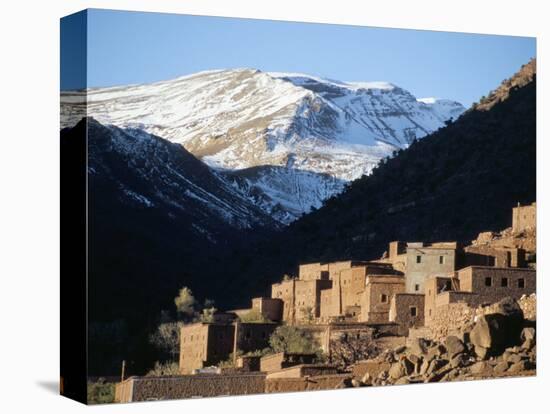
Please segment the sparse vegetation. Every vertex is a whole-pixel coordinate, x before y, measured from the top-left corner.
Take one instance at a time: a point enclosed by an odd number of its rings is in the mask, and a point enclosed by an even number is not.
[[[309,332],[293,326],[283,325],[278,327],[270,337],[269,341],[271,349],[275,352],[304,353],[316,353],[320,348],[318,343],[314,339]]]
[[[100,404],[113,403],[115,395],[115,383],[107,383],[102,377],[100,379],[94,382],[87,382],[87,400],[88,404]]]
[[[180,331],[184,324],[183,322],[168,322],[166,323],[161,323],[156,330],[150,337],[150,342],[162,353],[168,355],[171,359],[175,359],[179,354]]]
[[[186,287],[180,289],[178,296],[174,300],[175,305],[178,313],[180,313],[186,316],[192,316],[195,312],[196,299],[194,297],[191,290]]]
[[[247,313],[239,317],[240,321],[246,323],[267,323],[271,321],[269,320],[262,315],[258,310],[254,309],[252,309]]]
[[[171,376],[180,375],[179,368],[179,364],[176,362],[166,362],[164,363],[156,361],[154,367],[154,368],[147,373],[146,376]]]
[[[203,308],[202,312],[199,317],[200,322],[209,323],[214,322],[214,314],[215,314],[217,310],[214,306],[207,308]]]

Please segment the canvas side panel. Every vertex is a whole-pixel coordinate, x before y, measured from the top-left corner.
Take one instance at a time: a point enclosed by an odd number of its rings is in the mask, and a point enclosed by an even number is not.
[[[60,232],[60,278],[60,334],[60,394],[86,404],[87,397],[87,167],[87,138],[85,121],[79,122],[86,115],[86,96],[85,92],[87,73],[87,11],[82,11],[75,14],[62,18],[60,24],[60,48],[61,94],[71,93],[73,99],[79,103],[78,110],[68,114],[61,106],[60,147],[60,221],[61,225]]]

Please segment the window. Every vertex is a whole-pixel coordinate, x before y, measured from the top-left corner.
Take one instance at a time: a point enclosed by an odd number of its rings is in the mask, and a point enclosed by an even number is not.
[[[518,278],[518,288],[519,288],[523,289],[525,286],[525,282],[524,278],[520,278],[519,280]]]
[[[429,316],[433,315],[432,314],[432,309],[429,309],[428,312]]]
[[[388,300],[388,298],[386,294],[381,294],[381,301],[382,303],[386,303]]]
[[[421,263],[421,256],[419,255],[417,256],[416,257],[416,263]]]
[[[416,317],[417,315],[417,307],[416,307],[412,306],[414,307],[410,307],[410,316],[412,317]]]
[[[502,277],[501,282],[501,287],[508,287],[508,278],[506,277]]]
[[[414,289],[415,291],[419,291],[419,284],[415,284]]]
[[[430,297],[431,293],[431,289],[428,290],[428,294]]]
[[[445,263],[445,259],[444,256],[439,256],[439,264],[443,264]]]
[[[492,286],[492,278],[490,277],[485,277],[485,286],[489,287]]]

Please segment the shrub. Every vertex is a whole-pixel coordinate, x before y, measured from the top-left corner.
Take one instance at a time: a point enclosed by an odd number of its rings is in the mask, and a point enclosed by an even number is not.
[[[274,352],[303,353],[315,353],[319,351],[319,345],[311,335],[309,332],[293,326],[284,325],[279,327],[274,331],[269,340],[270,346]]]
[[[188,316],[194,315],[195,311],[196,300],[194,297],[191,290],[186,287],[180,289],[178,296],[174,300],[175,305],[178,312]]]
[[[255,309],[251,309],[248,313],[244,314],[239,317],[240,321],[246,323],[267,323],[271,321],[269,320],[262,315],[259,311]]]
[[[105,404],[114,402],[115,392],[115,383],[106,383],[104,379],[100,378],[97,382],[87,382],[87,400],[88,404]]]
[[[163,363],[156,361],[153,369],[147,372],[146,376],[173,376],[180,375],[179,367],[178,363],[172,361]]]

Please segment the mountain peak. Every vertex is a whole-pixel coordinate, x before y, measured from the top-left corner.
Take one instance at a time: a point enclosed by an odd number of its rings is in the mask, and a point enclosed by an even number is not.
[[[347,182],[369,174],[382,158],[443,126],[449,118],[455,119],[465,110],[459,103],[448,104],[443,100],[430,104],[420,102],[409,91],[387,82],[346,82],[297,73],[262,72],[250,67],[205,71],[166,81],[149,84],[90,89],[86,95],[87,113],[103,124],[122,127],[136,134],[141,130],[181,145],[196,157],[220,172],[234,172],[255,168],[254,174],[247,173],[233,184],[245,188],[247,195],[260,192],[264,210],[270,212],[281,208],[290,214],[280,214],[286,223],[321,205],[325,199],[341,191]],[[63,126],[72,126],[71,120],[80,119],[82,115],[72,93],[64,92],[61,97]]]

